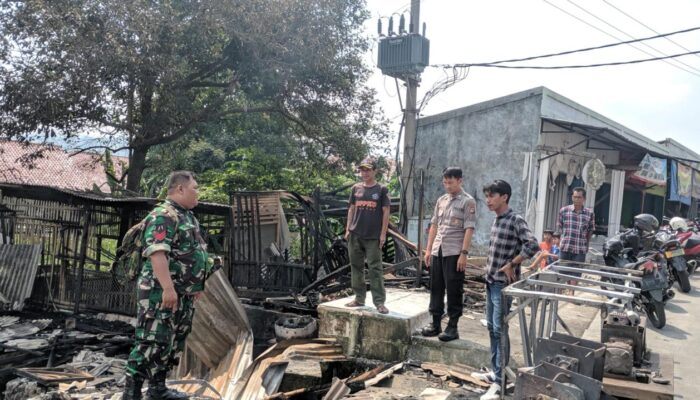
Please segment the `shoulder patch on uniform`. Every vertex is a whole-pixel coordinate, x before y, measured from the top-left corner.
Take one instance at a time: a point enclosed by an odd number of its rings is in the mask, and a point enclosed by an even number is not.
[[[472,205],[471,204],[468,208],[468,212],[471,214],[475,214],[475,207]]]
[[[153,236],[156,241],[164,241],[166,237],[167,233],[167,231],[165,227],[161,224],[154,226]]]

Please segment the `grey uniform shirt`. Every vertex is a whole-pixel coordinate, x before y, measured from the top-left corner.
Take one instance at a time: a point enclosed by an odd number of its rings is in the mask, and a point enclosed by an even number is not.
[[[442,248],[442,257],[459,255],[462,249],[465,233],[468,228],[475,228],[476,218],[476,203],[473,197],[463,191],[455,195],[447,194],[440,197],[437,201],[431,222],[431,224],[437,227],[437,233],[431,251],[432,256],[437,256],[441,246]]]

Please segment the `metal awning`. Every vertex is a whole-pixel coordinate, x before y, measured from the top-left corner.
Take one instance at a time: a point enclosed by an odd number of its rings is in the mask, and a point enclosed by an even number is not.
[[[548,131],[542,130],[542,133],[564,133],[573,132],[581,135],[592,141],[598,142],[618,150],[645,153],[658,157],[675,159],[680,161],[695,162],[700,162],[700,160],[684,158],[678,156],[677,152],[672,152],[664,146],[652,140],[635,133],[634,135],[629,132],[622,132],[606,127],[600,127],[573,122],[544,117],[542,117],[542,122],[547,122],[560,128],[566,131]]]
[[[654,153],[654,150],[649,150],[645,147],[646,143],[642,143],[637,141],[632,140],[606,127],[597,127],[578,123],[547,118],[543,117],[541,121],[549,123],[563,130],[563,131],[542,130],[542,133],[576,133],[585,137],[589,140],[601,143],[612,148],[607,150],[615,149],[618,150],[638,152],[649,152]]]

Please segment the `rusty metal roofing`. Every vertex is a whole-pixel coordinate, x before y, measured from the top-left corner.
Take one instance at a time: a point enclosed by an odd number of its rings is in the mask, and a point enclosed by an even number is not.
[[[223,269],[219,269],[207,280],[204,295],[197,303],[192,326],[192,330],[187,340],[187,349],[195,355],[199,362],[203,363],[211,372],[209,383],[213,389],[208,388],[201,394],[215,398],[233,399],[230,394],[246,370],[252,364],[253,346],[253,333],[244,308],[227,278]],[[189,369],[182,361],[177,371],[178,378],[187,379],[193,378]],[[180,385],[180,389],[190,393],[195,393],[201,385]]]
[[[352,390],[346,385],[344,380],[341,380],[334,376],[331,387],[327,393],[322,400],[340,400],[346,397]]]
[[[22,245],[0,244],[0,297],[4,297],[10,309],[15,310],[21,310],[24,305],[24,301],[31,296],[33,286],[41,256],[42,249],[42,245]]]
[[[232,391],[223,396],[224,400],[261,400],[276,392],[283,377],[288,361],[294,359],[302,359],[324,361],[343,360],[347,358],[343,355],[342,347],[333,339],[321,338],[317,339],[292,339],[278,342],[263,353],[247,368]]]

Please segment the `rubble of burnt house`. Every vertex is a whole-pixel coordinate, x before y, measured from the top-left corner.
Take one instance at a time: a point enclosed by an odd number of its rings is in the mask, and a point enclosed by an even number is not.
[[[350,282],[347,249],[333,226],[348,213],[346,201],[316,192],[309,197],[287,192],[234,193],[229,205],[201,203],[195,211],[208,237],[209,249],[224,260],[222,268],[208,280],[205,298],[198,306],[193,332],[174,380],[182,382],[182,388],[205,398],[261,398],[282,390],[292,392],[313,377],[307,397],[330,390],[332,377],[358,377],[347,383],[355,391],[369,381],[411,370],[424,378],[427,373],[416,362],[397,368],[395,360],[371,360],[368,354],[352,353],[344,342],[327,334],[325,339],[312,339],[328,328],[318,321],[321,303],[347,296]],[[121,236],[156,203],[156,199],[121,196],[45,186],[4,183],[0,185],[0,223],[4,240],[0,247],[0,285],[4,310],[0,341],[3,368],[0,383],[7,398],[35,395],[62,398],[113,398],[124,381],[123,368],[131,340],[135,298],[134,282],[126,280],[110,267]],[[426,271],[417,276],[417,247],[393,228],[384,251],[386,285],[395,293],[427,285]],[[477,267],[473,265],[465,299],[471,306],[476,321],[484,304]],[[284,332],[306,327],[308,319],[321,326],[301,338],[291,339],[274,331],[277,322]],[[270,375],[270,365],[277,365],[276,379],[261,386],[261,375]],[[290,367],[287,373],[278,366],[285,363]]]

